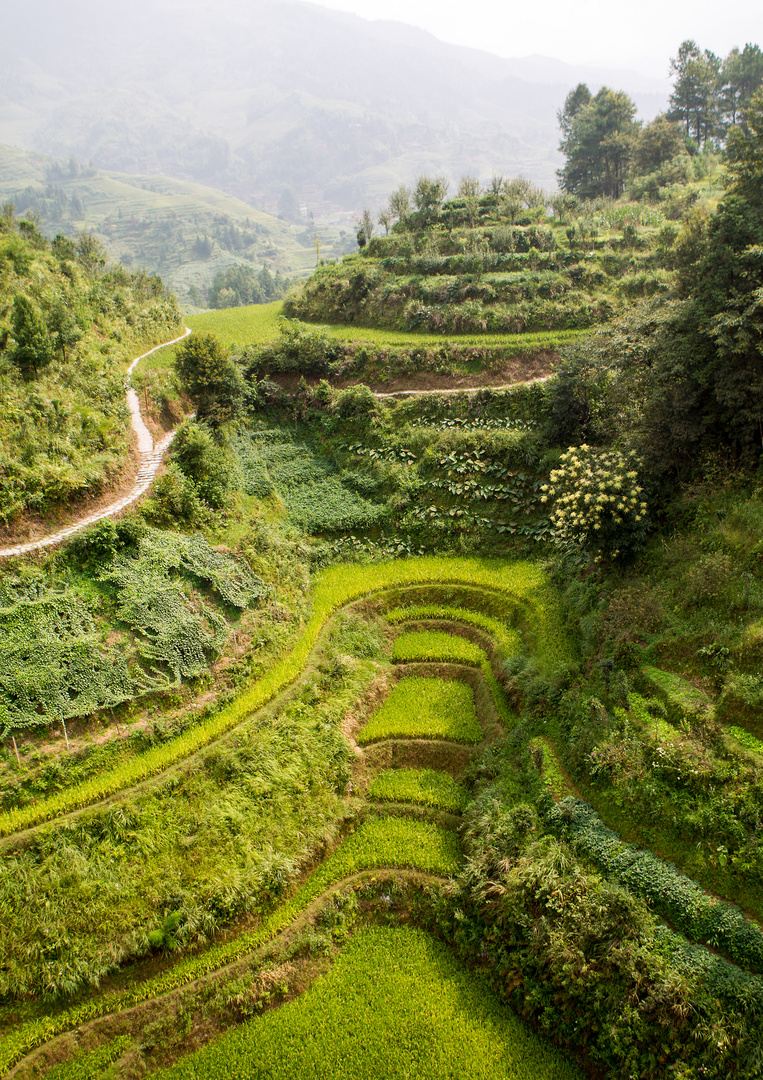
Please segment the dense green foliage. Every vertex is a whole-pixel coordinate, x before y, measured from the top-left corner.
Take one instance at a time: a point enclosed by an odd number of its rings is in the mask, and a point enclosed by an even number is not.
[[[61,236],[49,243],[31,221],[17,221],[9,206],[0,213],[0,396],[4,402],[0,426],[0,524],[5,524],[28,512],[39,512],[66,501],[102,491],[122,474],[129,440],[129,421],[124,399],[124,362],[147,345],[176,335],[180,320],[177,305],[157,277],[106,265],[102,248],[90,235],[82,234],[75,242]]]
[[[90,714],[201,674],[227,638],[230,629],[221,611],[247,608],[267,593],[265,586],[247,567],[214,550],[202,537],[173,535],[143,526],[133,531],[100,525],[76,542],[86,558],[96,551],[110,556],[100,565],[100,589],[96,592],[75,576],[53,588],[43,573],[29,570],[6,574],[0,584],[0,711],[4,733],[32,727],[43,727]],[[106,608],[116,629],[111,644],[105,642]],[[211,604],[197,594],[192,605],[189,598],[202,586],[215,598]]]
[[[30,723],[100,709],[147,692],[228,686],[219,702],[140,726],[64,767],[14,712],[3,772],[5,867],[0,903],[5,973],[0,1068],[56,1033],[141,1003],[144,1012],[110,1018],[109,1033],[137,1032],[150,1069],[183,1053],[183,1024],[201,1040],[221,1024],[262,1006],[242,985],[260,959],[312,964],[347,936],[347,927],[317,914],[319,907],[424,923],[489,978],[497,995],[599,1073],[654,1080],[760,1076],[762,1003],[763,611],[760,528],[760,98],[741,86],[757,60],[752,49],[729,59],[724,94],[730,109],[745,98],[728,141],[726,195],[697,183],[714,165],[665,118],[626,131],[630,163],[611,161],[610,177],[660,205],[545,199],[525,183],[496,180],[486,191],[467,177],[452,200],[438,177],[392,193],[381,238],[363,214],[361,256],[319,268],[292,310],[325,326],[285,320],[274,340],[275,308],[249,320],[242,308],[230,316],[243,335],[230,354],[200,327],[194,366],[223,409],[182,427],[169,469],[138,522],[99,527],[42,568],[15,568],[2,587],[4,720],[21,701]],[[334,380],[404,376],[491,376],[504,344],[391,344],[393,324],[444,329],[503,325],[504,309],[540,328],[589,322],[596,304],[606,327],[566,348],[554,379],[521,388],[394,401]],[[38,382],[78,344],[64,319],[53,332],[28,294],[7,309],[8,363],[21,381]],[[562,119],[573,142],[612,105],[629,122],[627,101],[577,88]],[[202,523],[209,540],[164,534],[144,521],[173,520]],[[296,1038],[301,1008],[280,1013],[279,1043]],[[177,1069],[207,1069],[229,1035]],[[352,321],[375,323],[369,344],[347,338]],[[446,557],[462,551],[491,552],[492,561]],[[117,1071],[144,1069],[135,1052]],[[533,551],[535,562],[508,561],[519,550]],[[450,827],[461,814],[464,852]],[[25,626],[43,651],[24,648]],[[236,1060],[248,1061],[249,1028]],[[296,968],[280,992],[301,985]]]
[[[215,309],[266,303],[281,299],[290,287],[291,282],[277,271],[274,276],[266,265],[258,272],[251,266],[238,264],[215,275],[207,291],[207,300],[210,308]]]

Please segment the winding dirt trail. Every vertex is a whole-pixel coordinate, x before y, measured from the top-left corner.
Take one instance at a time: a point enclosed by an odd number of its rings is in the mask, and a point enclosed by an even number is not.
[[[147,491],[158,470],[164,455],[172,441],[175,431],[168,432],[156,445],[143,420],[136,391],[129,385],[132,372],[138,362],[159,350],[182,340],[192,332],[187,326],[183,335],[171,341],[160,344],[133,360],[127,370],[126,399],[132,426],[138,439],[139,470],[133,487],[130,492],[113,503],[74,522],[59,531],[37,540],[0,549],[0,559],[21,555],[61,543],[75,533],[96,522],[119,513]]]
[[[133,488],[125,495],[107,506],[88,514],[56,532],[35,540],[0,549],[0,560],[22,555],[59,544],[77,532],[105,518],[116,515],[141,497],[149,488],[174,437],[175,431],[168,432],[156,445],[141,415],[138,395],[130,385],[130,377],[137,363],[161,349],[180,342],[191,333],[191,329],[186,326],[184,334],[170,341],[160,344],[133,360],[127,369],[126,390],[126,401],[130,414],[132,427],[137,437],[139,461],[139,468]],[[500,385],[465,387],[442,387],[435,389],[409,388],[373,393],[377,399],[449,394],[471,394],[486,390],[498,391],[511,389],[519,385],[546,381],[551,375],[542,376]]]

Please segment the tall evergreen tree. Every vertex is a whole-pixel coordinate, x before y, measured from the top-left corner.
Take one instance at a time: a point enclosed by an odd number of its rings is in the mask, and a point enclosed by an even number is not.
[[[721,60],[708,50],[701,51],[693,40],[685,40],[679,48],[677,57],[671,58],[670,69],[676,78],[670,97],[670,110],[667,115],[669,120],[677,121],[683,126],[687,135],[693,138],[699,147],[721,134],[719,98],[718,94],[721,69]]]

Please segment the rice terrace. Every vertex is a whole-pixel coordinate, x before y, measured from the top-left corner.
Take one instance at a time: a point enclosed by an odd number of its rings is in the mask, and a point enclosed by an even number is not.
[[[77,191],[100,200],[128,184],[49,162],[50,184],[2,207],[0,230],[0,1074],[19,1080],[256,1080],[569,1080],[763,1078],[763,526],[761,310],[763,291],[763,53],[751,44],[722,59],[685,41],[671,68],[676,82],[669,112],[643,123],[625,92],[577,86],[558,111],[564,165],[552,194],[525,178],[420,176],[360,215],[334,255],[322,254],[319,226],[247,215],[245,202],[135,179],[136,204],[156,210],[166,188],[176,192],[175,223],[165,231],[112,213],[102,235],[56,227]],[[106,246],[143,228],[187,290],[182,307],[157,274],[113,261]],[[681,79],[714,70],[712,123],[684,110]],[[279,235],[284,253],[256,262]]]

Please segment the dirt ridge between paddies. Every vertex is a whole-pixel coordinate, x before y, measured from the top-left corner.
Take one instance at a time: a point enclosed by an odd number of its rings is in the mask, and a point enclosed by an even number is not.
[[[544,571],[533,562],[426,556],[363,566],[336,565],[317,574],[312,614],[290,654],[216,715],[187,730],[175,739],[71,788],[29,805],[0,814],[0,836],[5,836],[100,801],[121,790],[128,788],[168,768],[199,750],[266,704],[301,673],[319,633],[331,615],[346,603],[398,585],[487,585],[533,606],[540,630],[562,633],[552,613],[546,610],[543,594],[549,586]]]

